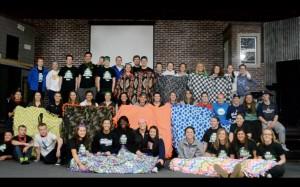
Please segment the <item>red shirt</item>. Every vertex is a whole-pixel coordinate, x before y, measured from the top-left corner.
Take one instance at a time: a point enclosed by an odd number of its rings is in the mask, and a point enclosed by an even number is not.
[[[197,106],[207,108],[207,109],[212,110],[212,105],[210,103],[206,104],[205,104],[201,102],[196,105]]]

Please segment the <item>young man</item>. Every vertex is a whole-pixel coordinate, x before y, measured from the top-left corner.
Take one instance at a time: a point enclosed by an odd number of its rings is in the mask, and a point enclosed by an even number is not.
[[[110,57],[106,56],[104,60],[104,64],[103,68],[101,68],[97,69],[95,74],[96,76],[95,84],[96,84],[97,91],[96,102],[98,103],[102,103],[104,100],[104,94],[107,92],[111,92],[112,94],[115,88],[116,80],[115,72],[114,69],[110,67]]]
[[[262,103],[258,105],[257,111],[260,122],[261,121],[263,128],[264,129],[268,128],[270,129],[274,129],[275,131],[279,136],[279,140],[282,145],[282,147],[285,151],[289,151],[285,144],[286,135],[286,131],[284,126],[278,121],[278,113],[277,106],[270,101],[270,97],[272,94],[268,91],[267,90],[263,92],[263,96],[262,97],[263,101]]]
[[[20,125],[18,128],[18,135],[14,137],[13,136],[12,143],[15,146],[14,151],[14,158],[22,164],[28,164],[30,163],[29,160],[31,156],[33,144],[33,141],[31,137],[26,135],[27,129],[25,125]]]
[[[30,71],[28,75],[28,78],[29,92],[30,90],[29,95],[28,101],[32,101],[34,93],[38,91],[39,92],[44,96],[45,95],[46,87],[46,77],[48,73],[48,68],[47,70],[44,66],[44,60],[42,57],[38,57],[40,58],[37,58],[37,63]]]
[[[87,90],[91,90],[92,91],[94,95],[96,95],[95,80],[95,72],[96,66],[91,62],[92,54],[91,52],[86,52],[84,56],[84,63],[80,65],[79,70],[78,83],[77,88],[78,86],[78,93],[80,101],[83,101],[85,98],[85,93]]]
[[[237,94],[233,95],[232,104],[228,107],[227,112],[226,119],[230,121],[231,123],[235,123],[236,117],[238,113],[240,113],[244,115],[245,115],[244,107],[241,105],[240,104],[240,98]]]
[[[53,62],[52,65],[52,70],[50,71],[49,72],[46,77],[46,87],[48,91],[48,93],[49,103],[52,104],[54,103],[54,95],[55,93],[60,91],[59,78],[59,67],[57,62]]]
[[[141,66],[140,70],[134,73],[135,77],[135,82],[137,82],[137,86],[135,88],[134,95],[132,101],[133,103],[136,102],[141,93],[146,93],[148,102],[149,100],[150,102],[155,91],[154,89],[155,87],[155,80],[156,82],[154,71],[146,65],[148,65],[148,59],[146,56],[142,56],[144,57],[141,57]]]
[[[162,71],[162,63],[158,62],[157,64],[156,62],[155,73],[156,78],[157,77],[161,76],[163,72]]]
[[[217,102],[213,103],[213,111],[216,116],[217,117],[219,118],[222,125],[228,125],[230,124],[228,120],[226,120],[227,112],[227,110],[229,106],[225,101],[224,103],[224,94],[220,93],[217,97]]]
[[[132,68],[133,73],[134,73],[140,70],[141,66],[140,64],[141,60],[139,55],[135,55],[133,58],[133,62],[134,64]]]
[[[97,62],[97,66],[103,66],[104,64],[104,56],[100,56],[99,59],[98,64]]]
[[[243,103],[244,98],[247,92],[249,92],[251,86],[257,85],[256,84],[256,82],[251,79],[251,75],[250,74],[247,70],[247,68],[245,64],[241,64],[239,67],[239,73],[237,77],[237,93],[241,98],[241,103]]]
[[[66,55],[66,66],[62,67],[58,74],[60,79],[60,83],[59,83],[61,90],[60,88],[61,95],[62,93],[63,103],[64,103],[68,102],[69,94],[71,91],[75,91],[77,90],[78,78],[78,69],[74,66],[73,65],[73,56],[71,55]]]
[[[47,125],[44,123],[39,123],[38,128],[39,134],[36,134],[34,138],[34,145],[36,153],[36,162],[40,160],[41,160],[46,164],[53,164],[55,163],[60,164],[61,153],[61,149],[63,144],[63,142],[62,138],[58,137],[52,133],[48,132]]]
[[[122,75],[124,71],[124,66],[122,64],[122,58],[121,56],[117,56],[115,60],[116,64],[117,65],[112,66],[112,68],[115,72],[116,80],[117,82]]]

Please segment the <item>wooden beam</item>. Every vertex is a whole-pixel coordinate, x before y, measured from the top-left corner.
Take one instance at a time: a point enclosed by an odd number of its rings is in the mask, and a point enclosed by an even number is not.
[[[11,66],[20,68],[24,69],[28,69],[28,70],[32,68],[33,66],[33,64],[31,64],[25,63],[21,61],[8,59],[0,58],[0,64],[3,65]]]

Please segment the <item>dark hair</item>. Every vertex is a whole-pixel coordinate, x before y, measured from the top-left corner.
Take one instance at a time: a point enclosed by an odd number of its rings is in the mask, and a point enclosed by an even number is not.
[[[240,115],[241,116],[243,117],[244,120],[244,116],[245,117],[243,113],[238,112],[236,116]]]
[[[186,131],[189,129],[191,129],[195,135],[195,128],[191,126],[189,126],[185,128],[184,131],[186,135]]]
[[[142,61],[144,59],[148,61],[148,60],[147,56],[142,56],[141,59]]]
[[[88,54],[92,56],[92,53],[90,51],[86,51],[88,52],[85,52],[84,56],[88,55]]]
[[[110,57],[109,56],[105,56],[104,59],[104,61],[109,61],[110,63]]]
[[[59,92],[55,92],[53,97],[54,97],[58,94],[61,96],[62,96],[63,95]],[[63,103],[62,98],[63,97],[61,97],[60,102],[61,105]]]
[[[129,96],[128,98],[127,92],[122,92],[119,97],[118,101],[118,105],[119,107],[123,104],[121,99],[122,95],[124,95],[125,94],[127,98],[126,103],[126,105],[129,105],[130,103]]]
[[[38,129],[40,127],[46,126],[47,128],[47,124],[45,123],[39,123],[38,125]]]
[[[145,96],[146,97],[146,101],[145,104],[147,104],[149,102],[147,96],[148,95],[144,92],[143,92],[139,95],[138,99],[138,103],[140,103],[140,97]]]
[[[14,134],[12,130],[6,130],[3,132],[3,136],[5,136],[6,133],[11,133],[13,136]]]
[[[89,146],[89,134],[86,126],[82,125],[83,126],[79,125],[74,129],[74,134],[73,136],[77,144],[79,143],[79,138],[80,138],[78,134],[79,129],[80,127],[84,127],[86,130],[86,134],[84,138],[83,136],[83,141],[82,139],[84,145],[88,150]]]
[[[34,107],[35,105],[36,107],[35,102],[36,104],[35,96],[38,92],[41,96],[41,102],[40,100],[41,106],[45,106],[44,105],[42,97],[42,94],[38,91],[37,90],[34,94],[32,103]]]
[[[160,92],[156,92],[153,94],[152,103],[150,104],[154,105],[154,99],[155,95],[157,95],[158,94],[161,98],[161,96]],[[164,104],[162,101],[162,99],[160,99],[160,103],[159,107],[163,106]]]
[[[174,63],[173,62],[169,62],[168,61],[167,66],[170,64],[172,64],[174,67]]]
[[[44,62],[44,57],[37,57],[37,63],[38,61],[39,60],[43,60]]]
[[[221,66],[217,65],[214,65],[212,69],[211,74],[212,76],[214,73],[214,71],[216,67],[219,67],[220,71],[218,75],[219,76],[223,76],[224,75],[223,68],[222,70]]]
[[[208,93],[206,92],[202,92],[201,94],[201,98],[205,93],[208,97]]]
[[[155,150],[157,148],[159,141],[159,128],[158,130],[157,126],[154,125],[150,127],[148,131],[148,133],[150,133],[150,130],[153,129],[156,131],[156,134],[154,138],[155,139],[152,139],[150,136],[149,134],[150,140],[151,139],[153,140],[153,144],[152,150]]]
[[[121,58],[122,60],[122,57],[120,56],[116,56],[115,60],[116,59]]]
[[[110,123],[110,132],[112,132],[113,128],[113,124],[111,119],[107,118],[104,118],[101,122],[100,127],[100,131],[103,132],[103,127],[104,121],[109,121]]]
[[[236,133],[234,135],[233,143],[235,150],[238,150],[238,144],[241,143],[238,139],[237,136],[238,132],[242,132],[240,131],[244,132],[245,136],[245,148],[248,149],[249,141],[247,134],[243,128],[238,128],[236,131]]]
[[[193,104],[194,101],[193,94],[191,90],[186,90],[185,92],[184,99],[184,103],[187,104]],[[192,96],[191,99],[190,103],[187,103],[187,99],[186,94],[188,92],[190,92]]]
[[[71,93],[75,93],[76,95],[75,103],[78,104],[79,103],[79,99],[77,94],[75,90],[73,90],[69,92],[68,103],[72,102],[71,101],[70,97]]]
[[[95,105],[97,103],[95,101],[93,92],[91,90],[87,90],[85,93],[85,95],[86,97],[88,93],[91,93],[93,96],[92,102],[91,100],[92,105]]]
[[[231,73],[232,79],[231,77],[231,82],[234,83],[235,76],[234,71]],[[234,67],[233,66],[232,64],[228,64],[227,67],[228,68],[230,66]]]
[[[24,125],[19,125],[18,127],[18,131],[20,128],[24,128],[26,129],[28,128]]]
[[[69,57],[71,57],[73,61],[73,56],[71,54],[67,54],[69,55],[66,55],[66,59]]]
[[[141,59],[139,55],[134,55],[133,57],[133,61],[135,58]]]
[[[242,66],[244,66],[246,70],[247,66],[244,64],[240,64],[239,66],[239,70]]]
[[[169,102],[171,102],[171,95],[173,92],[176,96],[176,103],[178,103],[178,100],[176,92],[172,91],[171,93],[170,91],[169,98]]]
[[[162,65],[162,63],[161,62],[157,62],[156,65],[157,66],[158,65]]]
[[[13,96],[12,94],[10,98],[14,101],[15,101],[15,94],[19,92],[21,95],[21,103],[23,101],[22,94],[22,93],[21,89],[18,88],[17,90],[13,92]]]
[[[126,70],[126,66],[130,66],[131,70],[130,68],[130,73],[133,73],[132,66],[130,63],[125,63],[124,68],[124,69],[123,73],[124,71],[123,75],[126,71],[125,68]]]
[[[219,117],[215,116],[211,117],[211,119],[216,119],[220,124],[220,120]]]
[[[121,120],[125,121],[127,123],[126,128],[126,129],[130,128],[129,119],[128,120],[127,116],[121,116],[117,122],[117,128],[119,129],[123,128],[121,126]]]
[[[244,100],[243,104],[245,112],[250,113],[256,113],[256,103],[253,98],[252,94],[246,94]],[[246,97],[249,95],[251,95],[252,99],[252,102],[250,104],[250,108],[248,108],[248,105],[246,101]]]

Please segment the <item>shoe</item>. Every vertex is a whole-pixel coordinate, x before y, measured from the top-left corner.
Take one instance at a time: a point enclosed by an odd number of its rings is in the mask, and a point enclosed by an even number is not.
[[[241,164],[237,164],[234,168],[232,174],[231,172],[230,178],[238,178],[242,176],[240,176],[241,170]]]
[[[28,157],[24,157],[23,165],[24,164],[29,164],[30,163]]]
[[[61,164],[61,160],[59,158],[55,164],[56,166],[60,166]]]
[[[272,175],[270,173],[266,175],[266,178],[272,178]]]
[[[228,178],[229,174],[222,168],[218,165],[216,164],[213,166],[218,175],[222,177],[223,178]]]
[[[283,150],[287,152],[290,151],[286,146],[286,144],[282,144],[282,146]]]
[[[19,164],[24,164],[24,157],[20,157],[19,162],[21,163]]]
[[[155,166],[152,170],[153,173],[158,173],[158,168],[156,167]]]

